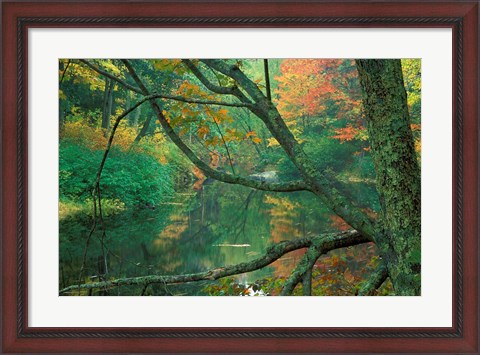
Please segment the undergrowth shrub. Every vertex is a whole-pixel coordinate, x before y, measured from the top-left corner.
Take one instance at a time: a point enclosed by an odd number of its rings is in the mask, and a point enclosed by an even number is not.
[[[150,205],[156,205],[174,192],[173,187],[173,179],[176,170],[169,164],[162,163],[162,158],[152,146],[159,143],[151,140],[145,142],[149,149],[140,145],[131,149],[126,149],[126,140],[132,134],[126,130],[119,130],[118,143],[114,141],[103,169],[100,185],[102,198],[121,201],[127,206]],[[77,123],[73,123],[64,129],[60,145],[60,163],[59,180],[60,196],[75,201],[84,201],[91,197],[96,174],[103,156],[106,142],[99,129],[82,125],[82,127],[76,127]]]

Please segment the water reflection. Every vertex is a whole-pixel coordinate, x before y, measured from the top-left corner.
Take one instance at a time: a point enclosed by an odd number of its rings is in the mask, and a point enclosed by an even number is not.
[[[202,186],[198,191],[192,188],[175,194],[171,199],[155,207],[123,212],[105,219],[106,234],[102,251],[101,230],[95,231],[89,248],[84,281],[97,281],[97,275],[104,273],[103,252],[107,254],[107,278],[129,277],[153,274],[179,274],[200,272],[211,268],[234,264],[251,260],[261,255],[271,243],[346,228],[342,221],[332,215],[315,196],[307,192],[283,193],[271,193],[214,182]],[[62,220],[60,224],[60,288],[77,283],[85,241],[89,232],[90,222],[88,216],[77,215],[73,218]],[[266,268],[235,277],[244,284],[269,276],[287,276],[299,261],[305,250],[299,250],[288,254]],[[174,286],[154,285],[150,291],[157,295],[186,294],[190,295],[199,294],[205,283]],[[359,185],[357,193],[361,195],[366,207],[375,208],[375,201],[370,201],[371,187]],[[118,287],[111,295],[124,295],[139,294],[139,289],[134,287]]]

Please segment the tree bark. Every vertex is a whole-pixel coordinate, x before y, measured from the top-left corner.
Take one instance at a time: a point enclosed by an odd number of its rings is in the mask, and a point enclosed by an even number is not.
[[[268,248],[264,255],[248,262],[227,266],[193,274],[173,275],[152,275],[128,278],[77,285],[72,285],[60,290],[60,294],[83,289],[93,289],[104,288],[127,285],[147,285],[157,283],[166,284],[175,284],[200,281],[205,280],[215,280],[225,277],[240,274],[257,270],[266,266],[277,260],[285,254],[295,250],[315,245],[325,253],[335,249],[343,248],[368,242],[371,241],[354,230],[350,230],[344,232],[334,233],[311,237],[294,239],[277,243]]]
[[[268,59],[264,59],[264,69],[265,75],[266,89],[267,99],[270,101],[272,101],[271,90],[270,81],[269,68],[268,63]]]
[[[358,294],[360,296],[370,296],[374,295],[378,288],[385,282],[388,277],[388,271],[384,263],[381,263],[374,272],[369,278],[359,291]]]
[[[381,220],[377,227],[375,240],[380,249],[397,295],[420,295],[420,262],[421,226],[420,171],[414,148],[406,97],[400,60],[357,60],[356,63],[364,96],[363,99],[371,151],[376,173],[376,183],[382,211]]]
[[[323,246],[320,242],[319,244],[313,244],[306,252],[299,263],[286,282],[281,292],[282,297],[283,296],[292,294],[295,288],[298,283],[305,279],[305,275],[309,274],[311,278],[311,271],[317,260],[321,255],[326,254],[326,252],[323,248]],[[311,281],[310,283],[310,289],[311,287]]]
[[[302,287],[303,293],[302,291],[303,296],[311,296],[312,294],[312,268],[311,268],[303,275],[302,280]]]

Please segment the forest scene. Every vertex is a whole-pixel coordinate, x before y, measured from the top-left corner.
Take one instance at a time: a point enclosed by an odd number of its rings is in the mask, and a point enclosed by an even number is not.
[[[421,134],[421,60],[413,59],[59,59],[59,296],[421,296],[421,208],[420,204]]]

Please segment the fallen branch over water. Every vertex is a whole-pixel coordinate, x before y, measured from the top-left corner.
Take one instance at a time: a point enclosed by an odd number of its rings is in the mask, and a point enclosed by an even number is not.
[[[354,230],[350,230],[345,232],[325,234],[318,236],[301,238],[277,243],[268,248],[266,254],[251,261],[229,266],[208,270],[200,273],[176,275],[152,275],[128,278],[123,278],[107,281],[76,285],[72,285],[60,290],[60,294],[64,294],[70,291],[78,290],[103,289],[113,287],[131,285],[140,285],[145,286],[150,284],[159,283],[167,285],[209,280],[216,280],[225,277],[253,271],[264,267],[272,263],[277,260],[285,254],[298,249],[314,246],[326,253],[332,250],[356,245],[372,241],[368,238],[363,236],[358,232]]]

